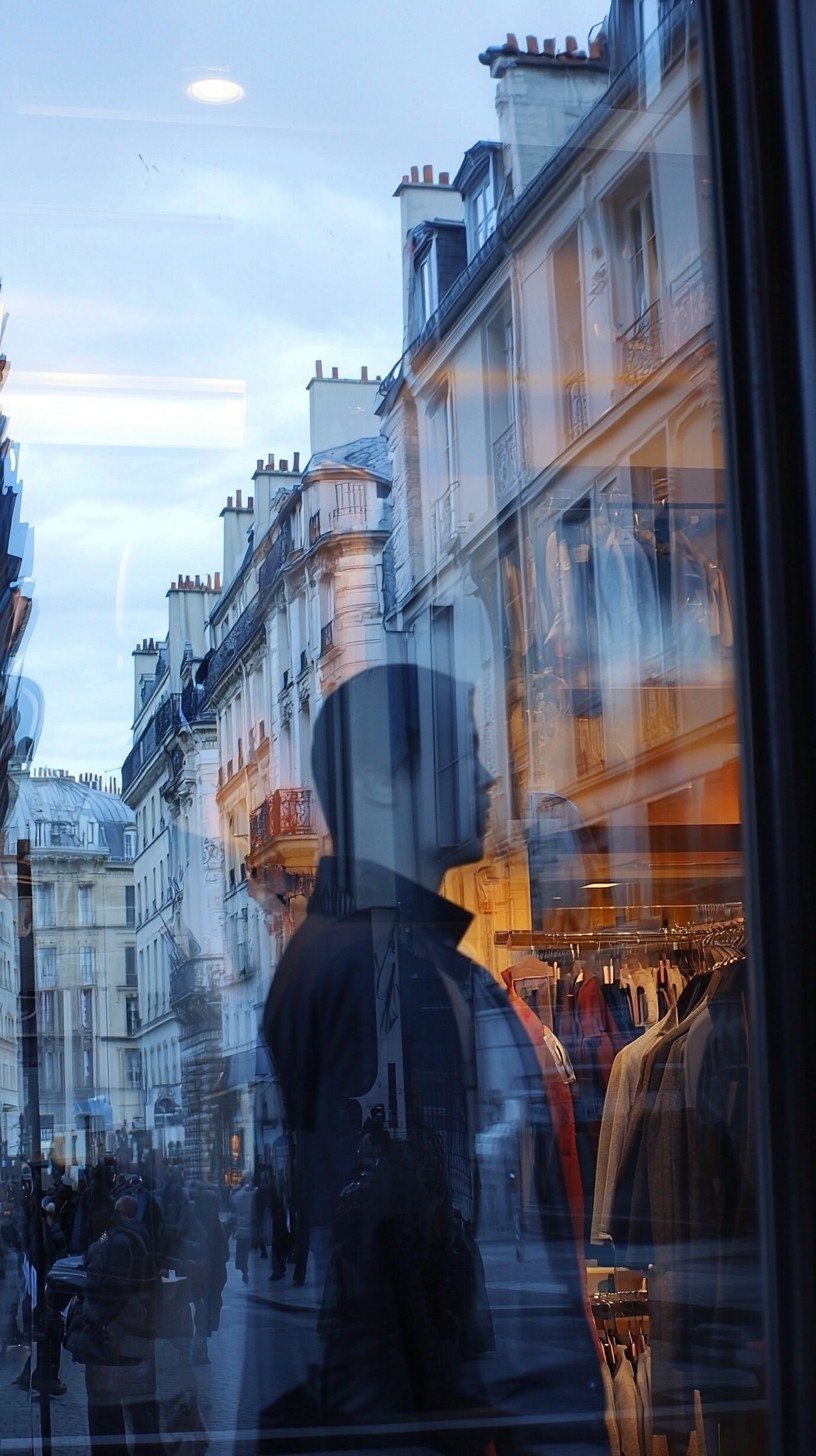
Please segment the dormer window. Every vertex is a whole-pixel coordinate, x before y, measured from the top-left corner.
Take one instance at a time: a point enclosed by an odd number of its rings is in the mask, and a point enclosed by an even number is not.
[[[495,225],[495,206],[491,170],[489,166],[483,173],[470,197],[468,210],[469,254],[472,258],[482,248]]]
[[[417,322],[418,328],[421,330],[435,311],[436,305],[435,273],[434,260],[434,244],[432,243],[419,263],[417,271],[418,277],[417,302],[418,315]]]

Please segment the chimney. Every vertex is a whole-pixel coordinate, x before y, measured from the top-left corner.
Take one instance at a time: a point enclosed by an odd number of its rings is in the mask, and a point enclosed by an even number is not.
[[[256,471],[262,471],[264,467],[262,458],[258,458],[256,464]]]
[[[447,187],[450,185],[450,174],[446,171],[439,172],[439,185]]]
[[[417,166],[412,166],[411,168],[410,179],[412,183],[419,183],[419,172]]]
[[[275,465],[275,458],[273,453],[269,453],[266,467],[267,471],[274,471]]]
[[[254,511],[254,498],[250,495],[247,500],[247,511]]]
[[[538,37],[527,35],[526,40],[527,50],[528,54],[538,55],[539,53]]]
[[[323,378],[323,369],[322,360],[318,359],[315,363],[315,376],[318,380]]]
[[[368,379],[368,367],[364,365],[365,366],[361,366],[361,380],[366,383]]]
[[[242,509],[242,492],[240,488],[236,492],[236,509]]]
[[[337,366],[332,366],[331,376],[333,380],[337,380],[339,377],[339,370]]]
[[[423,183],[433,185],[433,166],[428,164],[423,166]]]
[[[293,457],[293,471],[296,473],[300,473],[300,452],[294,452]]]
[[[219,571],[216,571],[214,575],[214,588],[215,592],[220,594],[221,590],[221,575]]]
[[[233,509],[233,497],[228,495],[227,500],[227,509]]]
[[[558,59],[554,40],[545,39],[542,54],[530,47],[527,53],[520,52],[515,37],[508,34],[506,45],[490,47],[479,58],[497,82],[495,104],[498,117],[503,165],[509,195],[516,199],[563,145],[585,115],[608,88],[608,65],[600,59],[588,61],[578,50],[574,37],[567,37],[567,49],[562,58],[572,64],[548,64]]]
[[[288,459],[281,459],[280,464],[280,470],[285,473],[288,473],[289,468],[289,464]]]

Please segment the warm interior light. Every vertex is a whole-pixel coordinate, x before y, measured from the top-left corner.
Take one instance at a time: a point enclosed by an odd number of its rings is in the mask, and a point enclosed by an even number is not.
[[[238,82],[217,77],[198,79],[187,88],[187,94],[193,99],[202,103],[219,105],[230,104],[242,99],[245,94],[244,88]]]
[[[591,882],[583,886],[584,889],[603,889],[616,887],[620,882]]]

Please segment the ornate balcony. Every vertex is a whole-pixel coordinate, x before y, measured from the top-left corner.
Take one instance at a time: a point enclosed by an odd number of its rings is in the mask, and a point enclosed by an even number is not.
[[[628,387],[633,388],[649,377],[660,365],[664,356],[661,304],[659,300],[653,304],[625,331],[618,338],[622,351],[622,377]]]
[[[317,842],[313,820],[311,791],[299,788],[277,789],[250,817],[250,864],[277,863],[285,867],[302,869],[310,867],[316,854]]]
[[[588,427],[588,417],[586,379],[582,371],[565,382],[566,424],[567,439],[570,444],[586,431]]]
[[[498,437],[493,446],[496,493],[498,499],[502,500],[512,492],[518,478],[518,460],[515,421]]]
[[[182,695],[172,693],[159,707],[147,727],[126,759],[122,769],[122,794],[126,793],[146,765],[158,752],[165,738],[179,727],[180,721],[179,709]]]

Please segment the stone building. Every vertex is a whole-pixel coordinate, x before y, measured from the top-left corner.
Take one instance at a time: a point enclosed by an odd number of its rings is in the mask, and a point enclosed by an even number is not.
[[[136,933],[133,863],[136,850],[135,816],[117,794],[103,788],[101,780],[87,776],[79,780],[42,769],[35,771],[17,758],[11,768],[12,803],[6,826],[7,851],[14,857],[19,839],[30,841],[34,900],[34,939],[39,1040],[40,1118],[44,1154],[52,1147],[69,1166],[84,1165],[130,1138],[142,1114],[141,1060],[135,1035],[137,1012]]]

